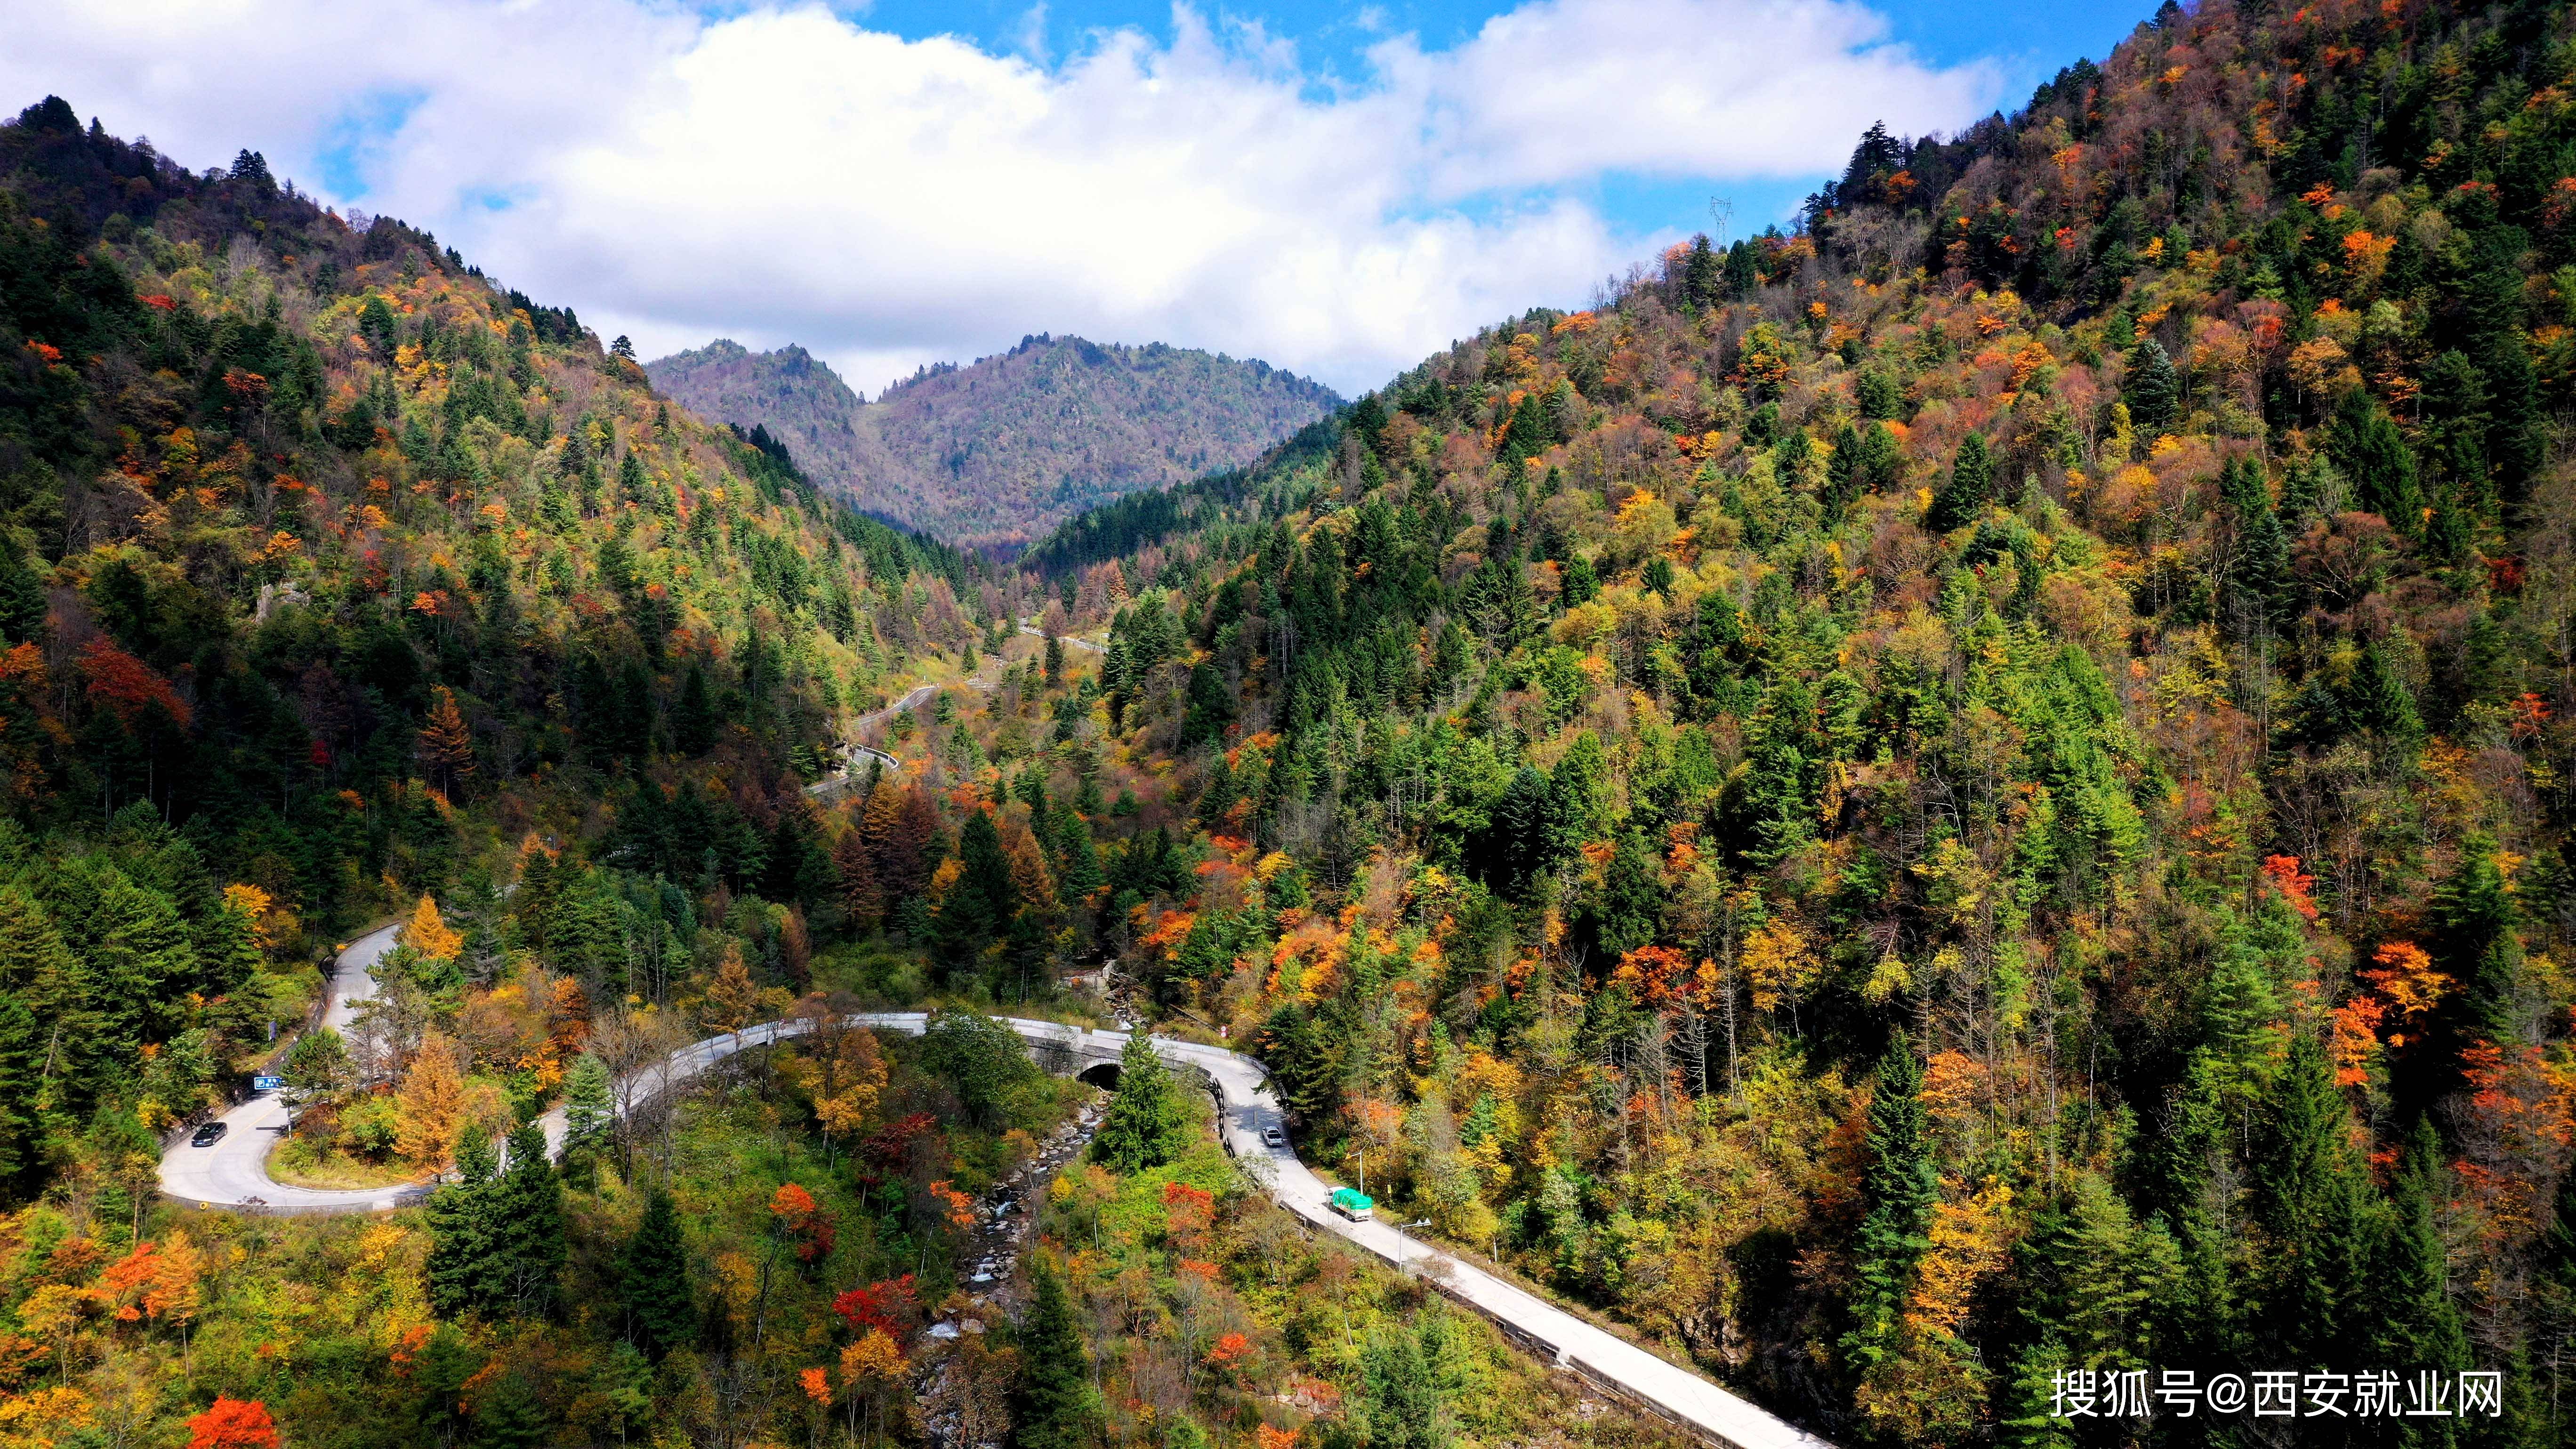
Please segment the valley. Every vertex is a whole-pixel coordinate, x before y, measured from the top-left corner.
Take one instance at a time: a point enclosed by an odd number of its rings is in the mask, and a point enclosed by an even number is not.
[[[2236,6],[2172,6],[1959,132],[1868,130],[1792,216],[1667,236],[1574,308],[1531,296],[1353,397],[1224,353],[1047,336],[862,400],[813,355],[721,343],[654,362],[408,222],[323,205],[252,152],[197,170],[46,98],[0,126],[0,1449],[916,1445],[950,1449],[1408,1449],[2558,1443],[2576,1398],[2576,726],[2576,11],[2565,5]]]

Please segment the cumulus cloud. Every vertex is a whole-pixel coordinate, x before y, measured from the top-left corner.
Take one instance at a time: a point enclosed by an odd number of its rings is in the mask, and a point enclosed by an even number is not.
[[[513,284],[635,338],[648,355],[727,334],[758,346],[801,340],[871,390],[922,361],[984,353],[1035,330],[1201,346],[1261,357],[1356,392],[1474,327],[1537,303],[1569,304],[1668,236],[1623,233],[1580,196],[1603,177],[1789,179],[1832,170],[1873,118],[1905,131],[1957,126],[1992,102],[1997,77],[1985,67],[1933,69],[1887,43],[1880,18],[1844,0],[1528,0],[1443,50],[1397,34],[1371,45],[1355,78],[1306,67],[1288,39],[1177,8],[1167,35],[1094,31],[1049,64],[1042,4],[1013,55],[950,37],[903,39],[818,7],[762,8],[708,20],[634,0],[443,0],[373,12],[328,0],[59,7],[19,19],[0,82],[30,100],[50,91],[196,165],[261,148],[278,171],[428,227]]]

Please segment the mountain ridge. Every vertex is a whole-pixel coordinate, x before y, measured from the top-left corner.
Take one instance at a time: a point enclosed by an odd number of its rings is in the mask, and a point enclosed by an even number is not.
[[[1331,389],[1259,361],[1158,343],[1130,345],[1039,333],[969,364],[932,364],[892,383],[871,403],[824,361],[796,343],[757,353],[728,337],[645,364],[656,387],[704,416],[745,428],[763,426],[789,447],[810,477],[863,511],[987,551],[1015,549],[1091,505],[1249,463],[1278,441],[1341,404]]]

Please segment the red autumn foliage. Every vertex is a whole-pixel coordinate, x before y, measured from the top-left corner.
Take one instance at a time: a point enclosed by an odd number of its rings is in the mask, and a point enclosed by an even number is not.
[[[900,1344],[915,1310],[913,1301],[914,1277],[910,1273],[838,1294],[833,1303],[833,1310],[848,1323],[854,1336],[863,1337],[872,1329],[883,1331]]]
[[[191,1433],[189,1449],[275,1449],[280,1441],[279,1433],[262,1400],[243,1401],[219,1396],[208,1410],[187,1420]]]
[[[860,1154],[875,1170],[864,1178],[869,1183],[881,1181],[885,1175],[901,1171],[908,1162],[914,1142],[935,1128],[936,1120],[929,1114],[916,1113],[888,1124],[861,1143]]]
[[[80,663],[90,700],[112,711],[129,730],[148,709],[159,707],[182,729],[192,722],[192,710],[178,695],[169,681],[138,659],[103,638],[94,638],[83,646]]]

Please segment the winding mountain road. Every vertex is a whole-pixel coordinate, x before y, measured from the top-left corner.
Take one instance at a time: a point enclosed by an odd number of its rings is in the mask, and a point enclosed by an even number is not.
[[[210,1147],[194,1147],[186,1138],[164,1152],[159,1174],[161,1191],[169,1198],[203,1207],[248,1207],[294,1213],[383,1211],[427,1195],[423,1184],[348,1191],[307,1189],[277,1182],[265,1172],[266,1157],[287,1132],[292,1113],[280,1093],[259,1092],[215,1118],[227,1128],[223,1136]],[[393,947],[397,924],[388,924],[361,936],[342,949],[336,961],[322,1024],[346,1035],[360,1007],[374,996],[378,985],[371,968]]]
[[[1738,1449],[1833,1449],[1830,1445],[1706,1380],[1382,1222],[1349,1222],[1327,1209],[1328,1187],[1285,1146],[1268,1146],[1264,1132],[1289,1125],[1261,1064],[1237,1052],[1156,1036],[1150,1044],[1166,1062],[1203,1072],[1218,1101],[1220,1138],[1230,1153],[1290,1213],[1393,1264],[1419,1271],[1449,1296],[1494,1320],[1517,1340],[1715,1443]],[[290,1187],[266,1176],[265,1156],[285,1127],[286,1107],[265,1092],[225,1113],[228,1134],[212,1148],[178,1145],[165,1152],[160,1173],[164,1195],[201,1208],[297,1213],[347,1213],[389,1210],[427,1196],[427,1183],[382,1190],[338,1192]],[[660,1096],[740,1051],[805,1033],[810,1021],[768,1022],[699,1041],[620,1084],[612,1099],[636,1103]],[[376,987],[370,968],[391,948],[396,927],[386,926],[354,940],[340,955],[325,1023],[343,1030]],[[1007,1017],[1003,1021],[1035,1047],[1075,1063],[1114,1061],[1127,1042],[1124,1034]],[[925,1030],[924,1012],[854,1014],[851,1024],[910,1035]],[[560,1107],[541,1118],[550,1151],[560,1153],[567,1131]]]

